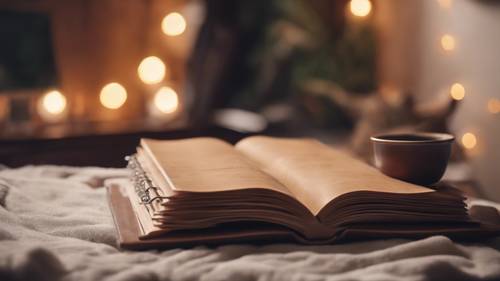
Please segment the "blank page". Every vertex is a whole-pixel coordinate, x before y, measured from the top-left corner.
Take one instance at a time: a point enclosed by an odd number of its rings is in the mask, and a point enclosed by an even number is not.
[[[259,165],[265,171],[286,186],[294,196],[298,200],[303,204],[315,215],[329,202],[340,195],[351,192],[363,190],[384,192],[403,193],[414,193],[429,192],[433,190],[394,179],[384,175],[376,169],[344,153],[331,148],[317,141],[309,139],[284,139],[258,136],[245,139],[236,144],[236,148]]]
[[[192,138],[181,140],[162,140],[142,139],[141,144],[145,155],[151,159],[173,190],[196,192],[209,192],[224,191],[253,188],[262,188],[271,189],[291,196],[290,192],[279,182],[262,171],[246,158],[231,145],[223,141],[212,138]]]

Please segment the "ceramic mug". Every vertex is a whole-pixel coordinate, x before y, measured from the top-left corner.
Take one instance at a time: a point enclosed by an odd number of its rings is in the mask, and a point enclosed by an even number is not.
[[[446,169],[451,152],[451,146],[454,140],[453,136],[449,134],[439,133],[412,133],[408,134],[387,134],[375,135],[370,138],[373,145],[375,166],[382,172],[387,175],[405,181],[421,185],[429,185],[438,182],[442,177]]]

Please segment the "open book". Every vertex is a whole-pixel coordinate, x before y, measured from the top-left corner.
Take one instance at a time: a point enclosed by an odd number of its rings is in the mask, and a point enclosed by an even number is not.
[[[129,158],[129,166],[133,171],[132,182],[120,182],[108,189],[111,206],[120,237],[120,245],[125,248],[170,247],[186,245],[249,241],[295,241],[305,243],[330,243],[344,239],[353,239],[387,237],[417,237],[432,234],[448,234],[478,231],[479,224],[469,218],[463,196],[454,189],[435,190],[400,181],[384,175],[374,168],[343,153],[312,139],[285,139],[257,136],[244,139],[234,146],[215,138],[198,138],[164,141],[148,139],[142,139],[136,154]]]

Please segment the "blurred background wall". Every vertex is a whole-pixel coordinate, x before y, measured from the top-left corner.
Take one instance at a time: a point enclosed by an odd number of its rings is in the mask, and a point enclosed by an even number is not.
[[[481,185],[486,196],[500,201],[500,148],[500,118],[498,100],[500,100],[500,1],[450,0],[401,1],[395,0],[376,1],[378,10],[377,19],[381,46],[379,59],[380,81],[381,85],[408,90],[421,102],[435,99],[439,96],[452,94],[454,98],[460,100],[457,110],[451,121],[451,128],[466,150],[473,173]]]
[[[3,164],[15,166],[38,163],[116,166],[123,165],[122,155],[134,150],[138,138],[148,134],[164,138],[199,135],[227,136],[233,142],[246,135],[259,134],[288,137],[313,137],[349,151],[368,162],[372,161],[370,136],[377,133],[428,131],[452,133],[457,137],[447,178],[468,186],[477,195],[500,201],[498,190],[500,151],[494,146],[500,142],[500,0],[251,0],[243,1],[221,0],[142,1],[132,0],[26,0],[12,1],[0,0],[0,143],[0,156]],[[57,144],[50,151],[47,144]]]

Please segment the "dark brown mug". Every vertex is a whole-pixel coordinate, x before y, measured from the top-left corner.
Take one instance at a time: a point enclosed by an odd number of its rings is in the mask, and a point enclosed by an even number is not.
[[[413,133],[409,134],[387,134],[375,135],[370,138],[373,145],[375,165],[380,171],[389,176],[409,182],[421,185],[429,185],[438,182],[445,172],[451,151],[451,146],[454,139],[452,135],[440,133]]]

